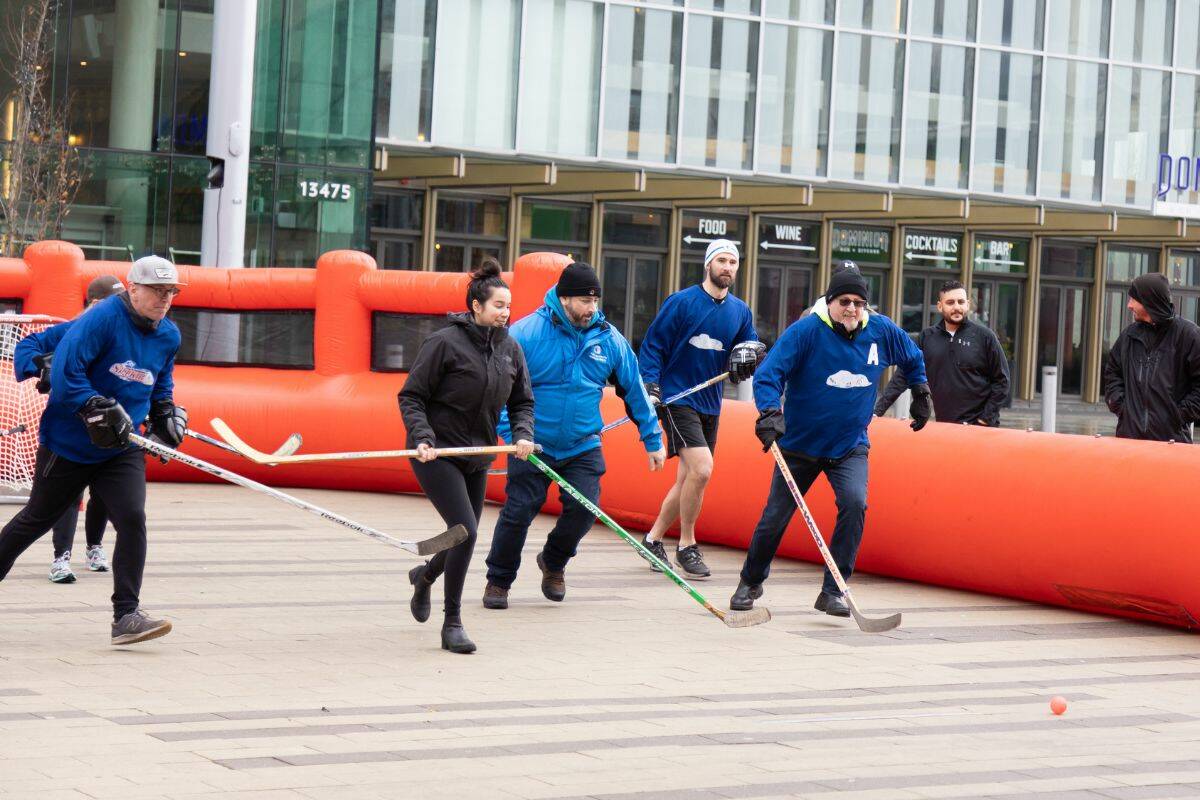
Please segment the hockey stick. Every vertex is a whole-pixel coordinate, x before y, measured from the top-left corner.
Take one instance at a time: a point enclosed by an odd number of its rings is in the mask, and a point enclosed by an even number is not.
[[[12,436],[19,433],[23,433],[27,431],[27,426],[23,423],[15,426],[7,430],[0,431],[0,437],[5,437]]]
[[[186,434],[200,441],[231,453],[242,455],[237,450],[228,444],[210,436],[188,429]],[[292,433],[285,441],[272,455],[279,456],[291,456],[301,445],[303,440],[299,433]]]
[[[172,459],[227,481],[265,494],[387,544],[421,556],[431,555],[467,540],[467,530],[461,525],[457,525],[444,532],[425,540],[415,541],[402,540],[351,520],[285,493],[136,434],[130,434],[129,441],[158,457]]]
[[[847,585],[812,516],[777,443],[772,443],[770,450],[787,485],[805,521],[826,565],[847,602],[852,615],[861,631],[873,633],[885,632],[900,626],[901,614],[897,613],[883,618],[868,618],[861,614],[854,601]]]
[[[596,505],[536,456],[531,454],[527,460],[546,475],[635,549],[639,555],[661,571],[707,610],[730,627],[736,628],[754,626],[768,622],[771,618],[770,611],[764,607],[755,608],[749,611],[724,611],[713,606],[694,588],[668,565],[659,559]]]
[[[708,380],[661,401],[658,405],[669,405],[682,399],[703,389],[721,382],[729,377],[729,372],[724,372]],[[630,421],[630,417],[626,416],[605,425],[600,430],[601,435],[624,424]]]

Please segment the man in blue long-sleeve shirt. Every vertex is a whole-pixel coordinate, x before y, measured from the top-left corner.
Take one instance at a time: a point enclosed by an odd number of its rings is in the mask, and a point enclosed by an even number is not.
[[[876,387],[884,369],[895,364],[902,370],[912,391],[913,431],[922,429],[932,414],[923,356],[907,334],[885,316],[867,313],[868,285],[856,267],[835,273],[824,297],[811,314],[789,326],[757,371],[753,393],[760,415],[754,430],[767,451],[776,440],[801,492],[806,493],[819,474],[825,473],[834,491],[838,512],[830,549],[843,578],[850,579],[863,532],[867,499],[868,426],[871,420]],[[762,594],[762,586],[785,530],[797,507],[784,478],[776,467],[764,510],[755,530],[730,608],[747,611]],[[815,608],[835,616],[849,616],[849,608],[828,569]]]

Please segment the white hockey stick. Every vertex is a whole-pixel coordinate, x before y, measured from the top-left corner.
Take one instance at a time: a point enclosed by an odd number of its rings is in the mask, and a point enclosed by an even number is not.
[[[882,618],[869,618],[862,615],[855,604],[849,589],[811,514],[777,443],[772,443],[770,450],[799,510],[805,521],[826,565],[843,595],[854,619],[863,632],[879,633],[888,631],[900,626],[902,614],[898,613]]]
[[[136,434],[130,434],[129,441],[157,457],[172,459],[227,481],[265,494],[387,544],[421,556],[431,555],[467,540],[467,530],[461,525],[457,525],[444,532],[425,540],[417,541],[401,540],[367,526],[363,525],[290,495]]]
[[[202,442],[234,454],[243,455],[230,445],[216,438],[188,429],[186,434]],[[303,441],[302,436],[298,433],[292,433],[272,455],[279,456],[290,456],[298,450]]]
[[[724,372],[699,384],[661,401],[658,405],[669,405],[706,388],[721,382],[729,377],[729,372]],[[630,421],[630,417],[626,416],[603,426],[599,434],[603,434],[624,424]]]

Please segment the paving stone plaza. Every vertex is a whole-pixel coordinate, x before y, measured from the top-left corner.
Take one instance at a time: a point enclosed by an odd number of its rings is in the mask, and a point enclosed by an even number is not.
[[[436,616],[423,626],[411,620],[405,574],[412,557],[235,487],[152,484],[150,494],[151,549],[142,603],[176,623],[165,639],[125,649],[108,646],[110,578],[82,571],[73,586],[49,584],[50,539],[35,544],[0,587],[0,798],[599,798],[610,800],[757,798],[985,798],[1059,800],[1200,797],[1200,638],[1175,630],[861,575],[855,578],[859,602],[872,612],[904,610],[904,625],[878,637],[810,609],[820,580],[814,565],[779,562],[764,597],[775,618],[760,628],[728,630],[601,528],[595,528],[567,572],[568,598],[561,606],[542,599],[532,558],[553,518],[537,519],[508,611],[482,609],[483,559],[498,507],[488,505],[468,585],[463,621],[480,650],[469,657],[440,651]],[[299,490],[297,494],[385,530],[418,538],[439,523],[423,498]],[[740,553],[709,547],[715,577],[700,588],[723,606],[736,583]],[[1055,694],[1070,704],[1061,718],[1048,709]]]

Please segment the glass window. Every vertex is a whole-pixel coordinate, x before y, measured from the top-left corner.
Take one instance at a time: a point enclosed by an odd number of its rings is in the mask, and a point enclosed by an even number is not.
[[[305,369],[314,368],[314,312],[310,310],[230,311],[177,307],[171,309],[169,315],[181,331],[181,344],[175,362],[182,364],[201,364],[209,366],[247,366]]]
[[[688,0],[687,4],[690,8],[735,14],[754,15],[759,15],[759,0]]]
[[[899,115],[903,80],[903,44],[896,39],[839,33],[835,112],[831,151],[831,177],[893,183],[897,179],[900,131]]]
[[[1048,15],[1046,23],[1046,50],[1050,52],[1096,57],[1103,57],[1107,54],[1109,34],[1109,0],[1051,0],[1048,5]]]
[[[1029,240],[981,236],[976,236],[974,240],[974,250],[973,263],[975,272],[989,272],[1019,274],[1028,274]]]
[[[386,0],[382,4],[376,115],[377,137],[384,139],[425,142],[429,137],[433,90],[434,44],[436,32],[437,0]]]
[[[938,231],[924,231],[909,229],[904,232],[903,262],[907,268],[924,269],[947,269],[960,270],[961,237],[957,235]]]
[[[701,283],[704,277],[704,258],[708,245],[713,241],[720,238],[728,239],[744,250],[743,244],[746,238],[747,217],[722,214],[706,211],[682,211],[680,221],[680,273],[679,288],[685,288],[691,285]],[[732,291],[736,296],[744,297],[745,269],[739,268]]]
[[[376,190],[372,196],[368,210],[370,227],[419,233],[423,228],[424,192],[418,191]]]
[[[1044,242],[1041,259],[1041,272],[1043,276],[1077,278],[1091,280],[1094,274],[1095,246],[1049,242]]]
[[[979,6],[979,39],[981,43],[1002,45],[1034,50],[1042,48],[1042,31],[1044,15],[1043,4],[1044,0],[984,0]]]
[[[978,191],[1033,195],[1035,191],[1039,104],[1041,85],[1041,57],[986,50],[980,50],[976,113],[973,188]]]
[[[760,102],[758,140],[758,170],[764,172],[824,176],[827,169],[829,111],[833,32],[780,25],[767,25],[763,33],[762,72],[759,83]]]
[[[1172,285],[1180,287],[1200,287],[1200,253],[1185,251],[1171,251],[1168,263],[1168,274]]]
[[[1167,66],[1171,64],[1171,53],[1173,36],[1174,0],[1112,0],[1113,29],[1111,57],[1115,60],[1129,61]],[[1196,28],[1191,28],[1189,37],[1195,39]]]
[[[975,0],[909,0],[909,34],[970,41],[974,40],[976,25],[975,19],[976,9]],[[993,2],[996,0],[985,0],[985,4]]]
[[[912,335],[918,334],[929,325],[936,311],[936,288],[946,279],[942,277],[934,277],[918,275],[907,275],[903,278],[900,328]]]
[[[892,230],[845,225],[835,225],[832,229],[832,261],[848,260],[863,262],[890,264],[891,258],[890,239]]]
[[[372,312],[372,337],[371,370],[379,372],[407,372],[414,363],[421,344],[428,336],[449,324],[446,314],[425,315],[384,312]]]
[[[802,22],[832,24],[834,20],[834,12],[835,0],[763,0],[763,13],[767,18],[790,20]]]
[[[178,157],[172,160],[169,224],[167,237],[168,247],[166,255],[176,264],[199,265],[203,216],[203,196],[209,164],[206,158]]]
[[[604,157],[642,161],[671,162],[675,161],[675,144],[678,109],[682,36],[682,15],[668,11],[612,6],[609,10],[603,140],[601,150]]]
[[[973,51],[960,47],[913,42],[910,46],[908,89],[905,101],[906,137],[903,179],[906,184],[967,189],[973,70]]]
[[[90,259],[130,260],[149,253],[166,254],[169,201],[171,158],[157,155],[84,150],[81,154],[83,177],[69,215],[64,222],[63,237],[79,245]]]
[[[173,149],[177,152],[204,155],[207,142],[207,123],[209,108],[209,88],[211,77],[212,24],[214,0],[186,0],[178,16],[179,39],[175,62],[174,113],[172,131],[166,132],[161,129],[157,132],[159,140],[167,132],[173,140]]]
[[[461,234],[470,234],[497,237],[507,236],[508,200],[502,197],[471,197],[448,195],[440,195],[437,199],[436,220],[435,225],[438,233]]]
[[[1107,202],[1149,206],[1156,189],[1155,177],[1159,153],[1165,152],[1167,147],[1168,110],[1170,97],[1169,73],[1113,66],[1111,74],[1112,96],[1120,100],[1113,103],[1109,113],[1106,159],[1106,184],[1104,197]]]
[[[1103,66],[1094,63],[1047,59],[1045,81],[1045,112],[1040,195],[1091,201],[1100,199],[1106,73]]]
[[[1175,80],[1174,105],[1171,123],[1168,153],[1177,158],[1191,158],[1194,166],[1196,157],[1200,157],[1200,141],[1197,137],[1197,131],[1200,131],[1200,77],[1176,72]],[[1200,203],[1200,193],[1192,191],[1180,191],[1170,188],[1163,199],[1193,204]],[[1158,183],[1156,167],[1156,190],[1161,191],[1164,187]],[[1194,179],[1185,182],[1190,186],[1196,185]]]
[[[592,156],[596,154],[596,140],[604,10],[602,4],[579,0],[529,0],[524,38],[523,75],[538,77],[521,82],[520,145],[521,150],[568,155]]]
[[[1050,365],[1058,366],[1058,392],[1062,395],[1080,395],[1083,382],[1083,367],[1087,356],[1086,335],[1090,292],[1087,287],[1055,285],[1043,283],[1041,287],[1037,335],[1038,350],[1037,355],[1036,390],[1041,392],[1041,368]]]
[[[321,254],[334,249],[366,249],[366,227],[358,222],[365,221],[368,191],[368,173],[353,171],[338,171],[296,167],[280,167],[278,171],[278,186],[276,194],[275,233],[273,266],[313,267]]]
[[[1106,255],[1106,271],[1107,279],[1112,282],[1131,283],[1135,277],[1157,271],[1158,251],[1154,250],[1109,246]]]
[[[436,51],[439,55],[435,72],[434,137],[437,144],[456,144],[490,148],[511,149],[514,144],[514,123],[520,8],[519,0],[440,0]]]
[[[839,22],[840,27],[855,28],[885,32],[899,33],[904,31],[904,0],[841,0]]]
[[[247,213],[245,240],[244,263],[246,267],[265,266],[272,266],[272,239],[274,231],[275,211],[275,184],[276,168],[274,164],[265,164],[251,162],[249,172]]]
[[[521,223],[520,236],[522,242],[530,241],[562,243],[587,246],[590,236],[591,207],[587,205],[567,204],[525,199],[521,206]]]
[[[1174,62],[1179,67],[1190,69],[1200,69],[1200,37],[1182,33],[1177,38]],[[1176,0],[1178,7],[1178,31],[1183,32],[1194,32],[1200,30],[1200,0]]]
[[[666,250],[668,246],[669,213],[653,209],[635,209],[616,207],[606,207],[604,211],[602,241],[604,245],[631,246]]]
[[[681,143],[680,162],[694,165],[741,169],[751,169],[755,105],[754,100],[758,54],[758,25],[747,21],[704,15],[691,15],[689,25]]]
[[[272,160],[278,158],[280,124],[279,120],[284,31],[284,0],[260,0],[258,8],[251,118],[251,158]]]

